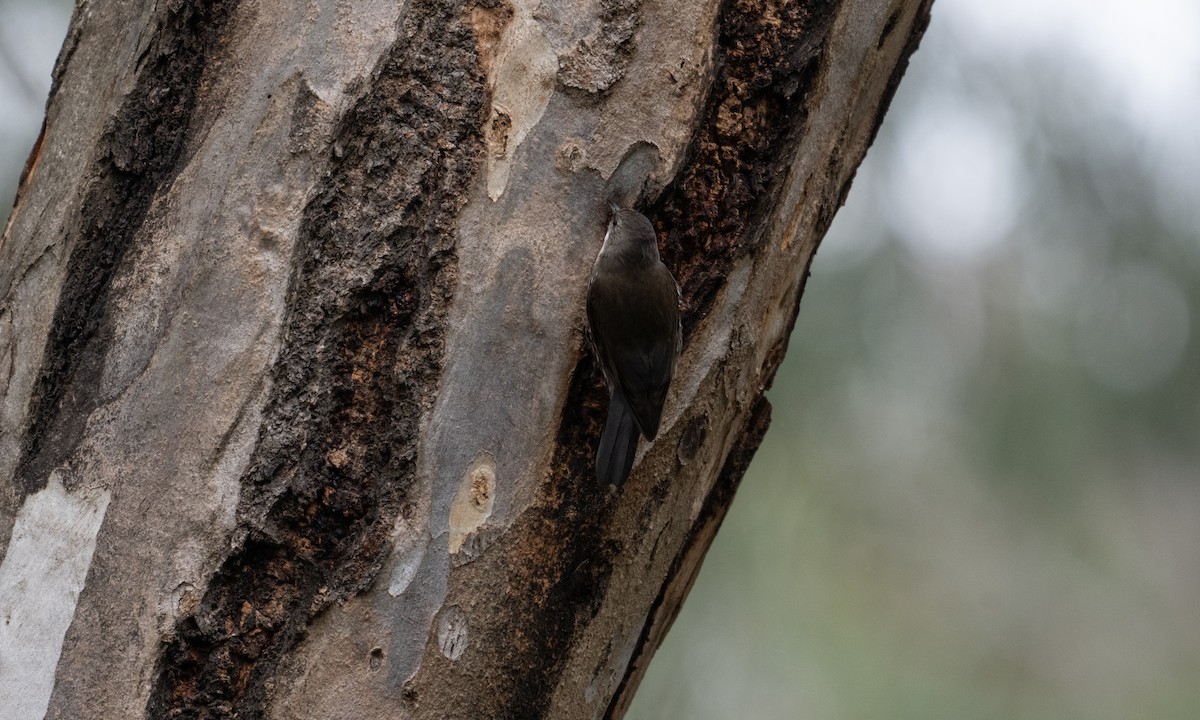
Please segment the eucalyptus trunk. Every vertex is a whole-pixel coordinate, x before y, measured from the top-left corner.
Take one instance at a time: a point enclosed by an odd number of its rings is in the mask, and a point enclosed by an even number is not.
[[[783,356],[813,253],[843,198],[928,19],[930,0],[512,0],[313,0],[304,4],[266,0],[80,1],[56,67],[43,133],[31,155],[0,249],[0,712],[6,720],[150,718],[620,718],[679,607],[770,419],[766,391]],[[631,478],[619,491],[597,485],[593,458],[608,395],[584,337],[584,294],[613,196],[636,206],[656,223],[662,256],[681,286],[685,345],[657,439],[640,450]]]

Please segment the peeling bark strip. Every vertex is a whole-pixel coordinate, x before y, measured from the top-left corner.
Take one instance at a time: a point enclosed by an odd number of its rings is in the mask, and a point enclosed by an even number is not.
[[[40,162],[45,138],[46,126],[46,119],[44,118],[39,133],[25,162],[18,181],[17,191],[14,197],[9,217],[3,229],[0,233],[0,244],[8,233],[13,219],[20,204],[29,179],[35,172]]]
[[[454,222],[482,158],[486,92],[474,36],[464,22],[465,8],[449,0],[416,0],[405,13],[397,39],[375,74],[373,85],[340,122],[335,138],[330,176],[306,207],[289,298],[286,343],[273,370],[274,384],[252,463],[243,481],[240,526],[254,528],[216,574],[195,614],[183,620],[158,666],[147,718],[258,718],[264,716],[265,688],[283,655],[303,636],[309,623],[327,604],[357,593],[372,581],[386,555],[391,528],[413,489],[419,424],[437,389],[443,355],[444,313],[455,277]]]
[[[100,377],[112,335],[106,321],[107,296],[123,259],[133,245],[154,200],[188,162],[188,139],[203,133],[207,120],[195,112],[206,72],[219,61],[222,33],[237,6],[237,0],[193,0],[168,4],[140,60],[136,83],[102,138],[93,181],[81,205],[79,231],[66,241],[72,248],[67,272],[44,353],[45,363],[30,402],[31,409],[15,483],[23,498],[45,486],[49,472],[71,455],[80,438],[89,414],[102,403]]]
[[[647,213],[664,237],[662,255],[682,288],[685,338],[711,305],[735,261],[755,250],[766,210],[774,207],[800,132],[807,118],[803,99],[819,70],[818,62],[838,4],[832,0],[725,0],[718,19],[719,34],[715,60],[716,76],[685,165],[677,178]]]

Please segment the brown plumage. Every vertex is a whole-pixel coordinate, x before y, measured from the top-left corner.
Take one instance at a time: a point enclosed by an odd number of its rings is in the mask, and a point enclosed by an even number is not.
[[[620,485],[630,472],[639,434],[652,441],[658,432],[665,398],[678,360],[681,343],[678,287],[668,269],[659,258],[655,233],[650,221],[638,212],[614,207],[604,243],[595,263],[587,300],[587,313],[593,347],[610,388],[610,407],[597,455],[597,475],[601,483]]]

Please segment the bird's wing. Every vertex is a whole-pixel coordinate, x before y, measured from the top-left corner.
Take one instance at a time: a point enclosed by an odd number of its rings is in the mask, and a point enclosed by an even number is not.
[[[632,412],[642,433],[652,440],[656,435],[667,390],[673,374],[679,350],[680,338],[678,307],[678,290],[668,270],[660,263],[653,269],[631,273],[627,276],[611,278],[603,284],[593,283],[588,296],[587,310],[592,344],[613,392],[621,394]]]

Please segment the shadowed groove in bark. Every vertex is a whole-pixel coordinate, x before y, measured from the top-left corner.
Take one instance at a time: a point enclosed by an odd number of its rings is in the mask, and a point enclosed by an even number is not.
[[[99,379],[112,337],[106,319],[108,294],[123,259],[134,243],[156,196],[171,183],[188,161],[188,139],[202,134],[209,119],[195,112],[204,76],[212,65],[219,62],[222,32],[237,6],[237,0],[196,0],[168,4],[142,57],[134,86],[99,141],[94,177],[81,204],[78,234],[63,241],[71,252],[44,354],[44,363],[30,402],[29,420],[15,482],[23,496],[43,488],[49,472],[69,457],[79,440],[90,412],[102,403]]]
[[[444,315],[456,273],[454,222],[480,162],[487,93],[473,34],[463,21],[464,7],[449,0],[417,0],[406,9],[396,41],[378,67],[371,87],[338,124],[329,175],[307,203],[292,267],[284,345],[272,371],[273,385],[250,468],[244,477],[238,527],[254,528],[213,577],[195,614],[182,619],[158,666],[147,718],[263,718],[265,683],[317,614],[330,603],[359,592],[371,582],[388,553],[390,531],[398,514],[409,512],[408,495],[414,481],[419,423],[438,386],[444,343]]]

